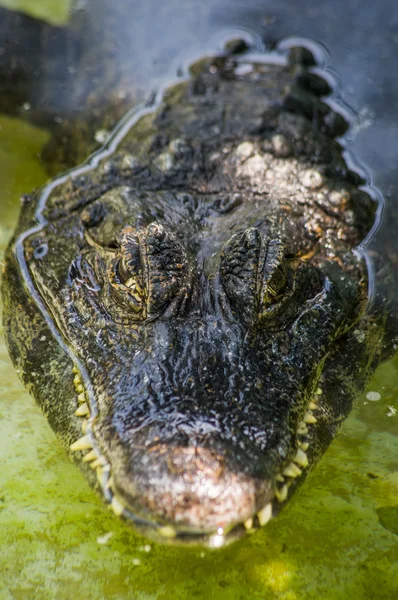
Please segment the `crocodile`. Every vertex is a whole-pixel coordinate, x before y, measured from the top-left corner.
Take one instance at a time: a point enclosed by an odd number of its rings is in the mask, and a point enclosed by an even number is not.
[[[229,50],[191,65],[190,74],[165,90],[160,101],[127,116],[104,147],[81,166],[57,177],[41,190],[24,197],[19,223],[7,250],[2,274],[3,322],[10,355],[26,388],[31,392],[69,455],[114,512],[146,534],[161,540],[204,543],[214,547],[258,529],[279,513],[327,448],[381,359],[392,352],[386,324],[387,306],[370,309],[368,264],[361,244],[373,227],[377,203],[363,188],[361,178],[347,167],[339,139],[348,124],[325,100],[332,88],[312,70],[308,54],[293,49],[288,60],[279,54],[275,60],[238,52],[234,43]]]

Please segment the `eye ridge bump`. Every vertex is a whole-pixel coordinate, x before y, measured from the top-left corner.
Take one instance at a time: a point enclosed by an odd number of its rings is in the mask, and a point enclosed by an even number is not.
[[[176,240],[174,235],[157,222],[153,222],[145,228],[139,230],[127,225],[120,234],[121,245],[119,251],[112,262],[108,271],[108,278],[116,301],[128,308],[131,300],[131,307],[140,319],[154,318],[160,315],[171,302],[182,292],[186,293],[188,288],[189,269],[185,250]]]
[[[237,306],[244,320],[254,323],[274,314],[276,310],[283,309],[284,299],[288,300],[294,291],[293,270],[289,268],[289,260],[285,258],[285,246],[279,238],[273,238],[269,239],[255,227],[250,227],[243,232],[235,234],[225,245],[221,255],[220,270],[223,287],[231,303]],[[250,296],[251,302],[246,301]]]

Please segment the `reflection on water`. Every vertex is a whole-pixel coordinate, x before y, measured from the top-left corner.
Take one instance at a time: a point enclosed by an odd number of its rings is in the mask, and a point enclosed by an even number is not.
[[[380,367],[369,386],[369,391],[378,391],[381,399],[373,401],[364,397],[342,428],[341,432],[313,473],[280,516],[260,532],[220,551],[170,548],[149,543],[116,519],[93,493],[74,466],[70,465],[43,417],[17,379],[1,337],[0,354],[0,494],[0,598],[69,599],[75,595],[92,599],[109,598],[159,599],[196,597],[213,599],[260,598],[297,599],[396,598],[398,587],[397,499],[398,495],[398,390],[397,358]],[[45,176],[37,155],[48,135],[18,120],[1,117],[0,122],[0,246],[2,252],[17,220],[20,194],[44,182]]]

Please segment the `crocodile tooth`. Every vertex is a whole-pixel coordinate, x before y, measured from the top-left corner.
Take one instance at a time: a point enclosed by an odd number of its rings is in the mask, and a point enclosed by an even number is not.
[[[282,474],[277,474],[275,478],[276,480],[276,481],[284,483],[282,482],[284,482],[284,478]]]
[[[309,409],[311,410],[315,410],[318,409],[318,405],[315,402],[311,401],[310,401],[309,405]]]
[[[323,392],[321,388],[319,387],[318,387],[315,392],[316,395],[322,395]]]
[[[302,473],[301,469],[293,462],[291,462],[283,471],[283,475],[293,478],[295,478],[301,475]]]
[[[299,444],[300,448],[303,452],[306,452],[307,451],[309,447],[309,443],[307,442],[303,442]]]
[[[303,450],[299,448],[293,460],[296,463],[305,469],[308,465],[308,458],[306,454]]]
[[[72,373],[77,374],[79,373],[79,371],[77,367],[75,366],[73,366],[72,369]]]
[[[111,501],[111,508],[115,515],[117,516],[121,516],[124,510],[124,506],[116,496],[113,496],[112,500]]]
[[[90,411],[88,406],[86,402],[84,402],[84,403],[80,405],[78,409],[75,411],[75,415],[78,416],[86,416],[90,414]]]
[[[246,530],[251,530],[253,526],[253,518],[249,518],[244,522],[244,526]]]
[[[82,431],[84,435],[86,435],[88,430],[88,419],[84,419],[82,422]]]
[[[74,376],[73,382],[75,386],[75,387],[81,384],[81,379],[78,373]]]
[[[303,421],[302,420],[299,424],[297,431],[298,434],[300,435],[304,435],[308,433],[308,429],[305,422]]]
[[[85,455],[82,460],[84,461],[82,462],[90,462],[95,460],[98,458],[98,454],[96,450],[94,449],[93,449]]]
[[[264,507],[259,512],[258,510],[257,516],[261,527],[267,524],[272,517],[272,505],[273,504],[269,503]]]
[[[106,475],[109,473],[109,469],[107,465],[103,466],[99,465],[101,466],[97,466],[96,471],[97,480],[103,489],[106,485],[107,479]]]
[[[310,424],[314,424],[317,423],[317,419],[316,418],[312,413],[308,412],[306,412],[303,418],[304,423]]]
[[[84,388],[82,384],[81,383],[75,386],[76,390],[79,393],[77,394],[82,394],[80,393],[84,392]]]
[[[157,532],[164,537],[168,538],[172,538],[176,537],[177,534],[175,529],[171,526],[170,525],[168,526],[164,526],[157,529]]]
[[[78,395],[78,402],[80,403],[84,403],[86,401],[86,397],[84,392],[83,392]]]
[[[279,490],[277,490],[275,491],[275,495],[277,499],[279,502],[283,502],[286,500],[288,492],[288,487],[289,486],[285,485]]]
[[[91,449],[92,447],[90,436],[86,435],[79,439],[75,442],[71,444],[70,449],[73,452],[81,450]]]
[[[105,487],[107,488],[105,489],[112,489],[113,487],[113,478],[111,475],[108,480]]]
[[[106,465],[106,460],[102,456],[98,457],[90,464],[90,466],[92,469],[96,469],[98,467],[102,467]]]

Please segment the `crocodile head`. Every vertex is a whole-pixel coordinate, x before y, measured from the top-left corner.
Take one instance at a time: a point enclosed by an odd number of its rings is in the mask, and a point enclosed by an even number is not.
[[[184,90],[172,107],[137,122],[112,157],[63,178],[39,205],[41,222],[16,240],[18,263],[32,297],[74,368],[67,374],[76,391],[70,398],[57,381],[47,382],[45,410],[51,422],[89,476],[96,470],[100,487],[115,513],[169,538],[207,540],[213,545],[263,524],[278,512],[329,444],[364,380],[376,347],[369,342],[374,326],[364,314],[367,281],[359,261],[352,251],[373,218],[370,199],[342,176],[340,148],[331,139],[314,132],[312,122],[279,108],[262,117],[268,121],[267,134],[249,133],[258,103],[253,90],[261,88],[258,76],[253,82],[236,80],[233,97],[236,101],[234,119],[224,136],[213,136],[214,104],[206,105],[201,93]],[[217,100],[230,108],[233,80],[218,81]],[[274,82],[287,75],[279,68],[261,76]],[[161,119],[166,137],[162,144],[153,133]],[[198,124],[194,118],[210,113],[208,120]],[[76,441],[76,430],[83,424],[83,436]]]
[[[40,245],[28,238],[29,266],[36,285],[59,332],[75,355],[76,406],[69,418],[83,421],[85,436],[72,444],[72,452],[81,451],[81,460],[97,468],[114,510],[141,522],[156,525],[165,536],[194,536],[243,531],[243,523],[250,529],[265,522],[276,513],[330,441],[340,421],[351,406],[350,394],[342,400],[340,390],[335,388],[336,398],[326,398],[321,380],[326,364],[342,345],[352,345],[346,331],[357,321],[360,302],[360,279],[341,270],[334,261],[314,258],[313,241],[303,240],[300,220],[281,226],[279,217],[253,218],[254,208],[251,203],[203,219],[203,226],[198,229],[186,197],[153,192],[141,198],[131,188],[119,187],[104,194],[87,208],[64,219],[46,225],[40,234]]]

